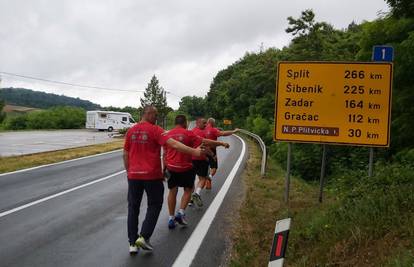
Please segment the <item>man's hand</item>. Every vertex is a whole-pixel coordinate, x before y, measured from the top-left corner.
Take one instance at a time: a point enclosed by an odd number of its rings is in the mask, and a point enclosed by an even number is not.
[[[171,177],[170,171],[169,173],[168,169],[164,168],[163,174],[165,182],[166,181]]]
[[[198,147],[193,149],[193,151],[192,156],[196,157],[200,157],[204,155],[205,155],[203,151],[203,150],[202,146],[200,146]]]
[[[233,131],[233,133],[235,133],[239,131],[240,129],[239,128],[235,128]]]
[[[222,146],[226,148],[227,150],[230,146],[228,143],[224,142],[222,142]]]
[[[209,156],[214,156],[213,152],[211,151],[209,147],[202,145],[200,145],[200,146],[194,149],[194,153],[192,155],[196,157]]]
[[[199,155],[195,155],[196,157],[205,156],[209,156],[213,157],[214,155],[214,154],[209,147],[202,144],[203,145],[201,145],[195,149],[201,153]]]

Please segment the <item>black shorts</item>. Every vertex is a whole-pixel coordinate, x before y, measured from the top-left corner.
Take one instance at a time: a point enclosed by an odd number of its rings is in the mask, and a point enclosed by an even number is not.
[[[194,170],[188,170],[190,171],[182,172],[177,172],[169,171],[170,175],[170,176],[168,180],[168,188],[170,189],[176,187],[193,188],[194,186],[195,178],[195,174]]]
[[[194,160],[192,161],[194,172],[195,170],[196,175],[197,175],[200,177],[207,177],[208,175],[209,162],[205,160]]]
[[[209,164],[210,168],[213,169],[217,169],[218,167],[217,156],[211,157],[212,156],[208,156]]]

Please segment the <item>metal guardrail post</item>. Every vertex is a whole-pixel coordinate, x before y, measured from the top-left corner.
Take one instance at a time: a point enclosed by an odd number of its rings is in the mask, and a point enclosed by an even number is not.
[[[250,136],[256,140],[259,144],[262,150],[262,154],[261,169],[261,173],[262,177],[265,176],[267,160],[267,155],[266,146],[262,139],[257,135],[248,131],[243,129],[239,129],[240,132]]]

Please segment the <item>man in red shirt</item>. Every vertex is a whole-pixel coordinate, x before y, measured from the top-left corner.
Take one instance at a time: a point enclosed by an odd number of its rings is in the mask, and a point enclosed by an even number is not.
[[[123,159],[128,179],[128,235],[130,246],[130,254],[136,254],[139,247],[145,250],[152,250],[153,248],[149,241],[156,224],[162,207],[164,187],[163,182],[163,174],[161,168],[160,154],[161,146],[165,144],[183,153],[195,156],[203,155],[205,153],[199,148],[195,149],[187,146],[165,135],[163,129],[155,124],[157,117],[157,109],[152,106],[146,106],[143,111],[142,120],[127,131],[125,139]],[[144,191],[147,195],[147,201],[148,205],[145,219],[143,222],[140,234],[138,237],[138,221],[140,206]]]
[[[233,130],[227,131],[220,131],[219,129],[215,128],[215,119],[210,117],[207,121],[207,125],[204,130],[206,138],[212,140],[216,140],[221,136],[228,136],[233,134],[237,132],[239,129],[237,128]],[[217,170],[218,166],[217,155],[216,149],[212,149],[214,156],[212,157],[209,156],[210,174],[207,178],[205,184],[205,188],[207,189],[211,189],[212,181],[211,177],[212,178],[215,174]]]
[[[185,154],[171,148],[167,148],[165,160],[165,164],[170,176],[168,182],[169,193],[168,198],[169,216],[168,225],[169,229],[174,229],[176,225],[176,222],[182,225],[187,225],[185,210],[190,200],[192,191],[194,187],[195,175],[192,164],[192,159],[191,155]],[[213,147],[219,146],[230,147],[227,143],[204,139],[202,137],[198,136],[191,131],[187,130],[187,118],[183,115],[178,115],[175,119],[175,128],[169,131],[166,135],[190,147],[197,147],[201,144]],[[178,187],[183,187],[184,191],[178,212],[174,215],[176,204],[176,200],[178,189]]]
[[[192,194],[191,203],[195,203],[198,207],[204,206],[200,195],[201,191],[204,187],[207,179],[208,173],[208,165],[209,167],[208,158],[204,155],[200,156],[193,156],[192,158],[193,168],[199,179],[194,193]],[[205,139],[206,139],[205,130],[206,125],[207,121],[203,118],[198,118],[196,122],[196,127],[192,131],[197,135]]]

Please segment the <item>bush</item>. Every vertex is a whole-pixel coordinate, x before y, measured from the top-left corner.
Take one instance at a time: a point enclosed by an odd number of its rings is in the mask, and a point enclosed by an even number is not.
[[[5,126],[4,128],[10,130],[35,129],[74,129],[83,128],[85,124],[86,118],[86,112],[82,108],[72,107],[57,107],[46,110],[33,112],[26,114],[13,117],[6,119]]]
[[[403,228],[406,223],[408,218],[413,217],[414,213],[414,176],[414,168],[400,165],[401,164],[395,164],[388,166],[378,166],[374,176],[368,177],[357,172],[350,172],[342,177],[340,181],[336,180],[336,186],[338,193],[341,192],[341,199],[342,204],[340,208],[331,211],[331,215],[334,220],[348,225],[348,227],[344,227],[343,231],[352,231],[353,228],[358,227],[368,236],[380,236],[393,229],[398,231]],[[351,182],[346,182],[348,178]]]
[[[320,175],[321,160],[322,152],[322,148],[320,145],[306,144],[300,144],[296,143],[292,144],[291,167],[291,173],[300,177],[306,180],[315,180],[319,179]],[[282,166],[286,166],[287,162],[288,143],[275,143],[270,146],[270,155],[279,162],[280,162]],[[328,169],[329,164],[327,164],[327,170]]]
[[[124,129],[119,129],[118,132],[120,134],[125,135],[130,128],[122,128]]]
[[[375,240],[380,240],[390,234],[402,240],[413,240],[414,236],[414,167],[397,164],[388,165],[378,164],[374,177],[368,177],[364,171],[349,171],[337,177],[331,177],[330,183],[326,189],[332,193],[338,200],[322,209],[306,212],[298,218],[303,224],[298,230],[292,233],[293,247],[298,250],[293,253],[303,253],[303,249],[298,248],[297,243],[307,247],[314,251],[305,255],[294,255],[298,259],[303,256],[305,258],[313,257],[322,265],[332,261],[332,253],[338,253],[338,246],[342,246],[346,250],[340,253],[354,255],[358,250],[365,249],[371,244],[375,244]],[[324,253],[322,257],[319,250],[323,247]]]
[[[367,172],[368,168],[369,154],[369,149],[364,147],[356,147],[333,145],[327,145],[326,158],[326,167],[325,171],[326,175],[331,175],[340,174],[348,171],[349,170],[358,170]],[[306,180],[316,180],[320,177],[322,153],[322,145],[318,144],[310,144],[292,143],[292,149],[291,168],[292,174],[297,175]],[[287,156],[287,143],[274,143],[269,148],[270,155],[284,166],[286,166]],[[382,161],[381,154],[377,153],[376,158],[377,163]]]
[[[13,117],[7,117],[7,118],[4,123],[4,128],[8,130],[22,130],[27,128],[28,117],[25,113],[24,115],[21,115]]]

